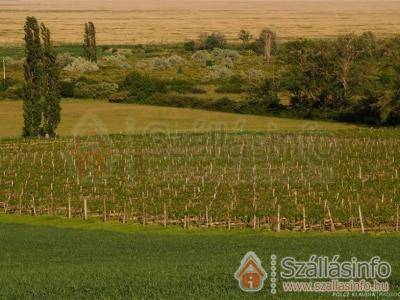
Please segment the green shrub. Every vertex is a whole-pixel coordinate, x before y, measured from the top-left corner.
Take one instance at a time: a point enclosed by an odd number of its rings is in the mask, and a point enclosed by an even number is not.
[[[61,97],[67,98],[71,98],[75,96],[74,95],[75,82],[69,79],[60,82],[60,91]]]
[[[2,92],[0,89],[0,98],[9,99],[21,99],[23,95],[23,85],[21,84],[14,84],[16,85],[8,86],[5,90],[4,87]],[[3,85],[2,83],[1,85]]]
[[[185,51],[192,52],[194,52],[196,48],[196,44],[195,41],[189,41],[184,43],[184,47]]]
[[[169,80],[171,81],[166,81],[165,83],[167,86],[168,90],[183,94],[186,93],[191,93],[193,89],[194,85],[192,82],[185,80]]]
[[[139,102],[143,101],[156,93],[166,93],[166,87],[164,83],[158,80],[155,80],[148,76],[140,74],[136,70],[127,76],[122,86],[122,90],[127,91],[129,95],[130,100]]]
[[[280,100],[278,96],[278,91],[276,85],[273,81],[269,79],[265,79],[261,84],[250,89],[249,97],[249,102],[258,107],[263,111],[274,110],[281,108]]]
[[[222,85],[215,89],[215,92],[218,93],[224,93],[239,94],[244,92],[244,90],[241,85],[233,84],[230,83]]]
[[[104,82],[95,84],[88,84],[83,82],[79,82],[75,85],[74,90],[74,97],[79,98],[87,98],[102,99],[106,99],[112,94],[118,91],[118,84]]]
[[[202,42],[204,46],[204,48],[208,50],[212,50],[216,48],[224,48],[226,45],[227,44],[226,39],[224,34],[219,32],[217,32],[209,35],[208,34],[201,36]]]

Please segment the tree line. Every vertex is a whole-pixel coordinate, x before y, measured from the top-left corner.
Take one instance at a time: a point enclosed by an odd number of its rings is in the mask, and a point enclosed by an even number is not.
[[[276,33],[266,27],[256,38],[249,31],[241,30],[237,36],[241,42],[240,49],[251,50],[260,55],[264,55],[266,64],[270,64],[272,71],[263,82],[250,88],[248,100],[245,104],[245,112],[251,111],[262,114],[272,114],[305,118],[332,119],[334,120],[375,125],[393,125],[400,124],[400,35],[392,38],[379,39],[370,32],[359,34],[348,34],[332,39],[301,39],[278,43]],[[224,34],[218,33],[204,34],[194,43],[195,49],[213,49],[219,47],[228,47]],[[289,105],[282,105],[281,97],[289,98]],[[232,100],[232,110],[242,111]],[[190,48],[188,42],[185,47]]]

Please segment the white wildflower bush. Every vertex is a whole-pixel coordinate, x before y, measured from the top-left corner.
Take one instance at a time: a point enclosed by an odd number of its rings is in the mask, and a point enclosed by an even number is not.
[[[171,66],[182,66],[187,64],[187,61],[185,59],[178,55],[173,55],[168,58],[168,62],[170,65]]]
[[[155,58],[151,61],[151,68],[155,70],[166,70],[170,68],[171,66],[171,65],[167,58],[159,57]]]
[[[212,80],[226,80],[230,79],[233,75],[234,74],[233,71],[225,66],[217,65],[210,67],[211,71],[209,78]]]
[[[263,71],[251,68],[245,71],[242,71],[240,75],[243,79],[249,83],[254,84],[258,84],[265,80],[266,76],[264,72]]]
[[[207,65],[205,64],[209,61],[213,61],[213,57],[208,51],[204,50],[199,50],[194,53],[191,58],[193,62],[203,65]]]
[[[75,57],[72,62],[63,69],[66,71],[72,73],[90,73],[98,71],[99,69],[98,65],[96,63],[88,61],[81,57]]]
[[[64,53],[61,53],[57,55],[57,61],[58,65],[62,68],[64,68],[71,64],[74,60],[76,58],[69,53],[67,52]]]
[[[241,57],[241,56],[238,51],[234,50],[226,49],[221,49],[217,48],[213,50],[212,51],[211,53],[215,59],[216,60],[220,60],[229,59],[233,61],[236,61],[240,59]]]
[[[132,67],[128,62],[125,56],[121,54],[116,54],[112,55],[109,55],[105,56],[100,60],[99,65],[100,67],[104,68],[111,67],[125,69],[131,69]]]
[[[236,61],[240,59],[241,55],[235,50],[223,49],[215,48],[211,52],[204,50],[200,50],[195,52],[192,56],[192,61],[193,61],[202,65],[206,65],[208,61],[213,64],[217,63],[219,65],[224,66],[228,68],[233,68]]]

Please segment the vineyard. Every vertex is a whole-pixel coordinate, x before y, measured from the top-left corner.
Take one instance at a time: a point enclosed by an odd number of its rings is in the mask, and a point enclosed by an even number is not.
[[[5,214],[63,215],[69,218],[101,218],[105,221],[118,220],[123,223],[157,224],[164,226],[246,228],[273,230],[331,230],[342,229],[399,231],[400,180],[399,176],[400,144],[397,129],[361,130],[295,132],[247,133],[216,132],[185,134],[153,134],[82,137],[52,140],[3,140],[0,145],[0,207]]]

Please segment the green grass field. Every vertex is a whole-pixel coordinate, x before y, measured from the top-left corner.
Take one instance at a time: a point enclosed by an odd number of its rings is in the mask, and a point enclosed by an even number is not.
[[[268,269],[268,258],[272,253],[281,257],[290,255],[300,259],[307,259],[312,254],[332,256],[339,253],[344,260],[354,256],[360,259],[368,259],[377,254],[392,264],[393,275],[389,281],[392,292],[398,292],[400,287],[400,263],[397,257],[400,235],[363,235],[344,233],[329,234],[325,233],[293,234],[287,233],[279,235],[268,233],[243,231],[195,230],[184,230],[175,228],[163,229],[157,227],[123,226],[119,224],[104,224],[94,221],[88,222],[46,217],[20,217],[0,215],[0,279],[1,283],[0,298],[7,299],[186,299],[336,299],[328,294],[284,294],[280,291],[274,297],[270,294],[268,286],[262,291],[253,295],[241,292],[233,275],[240,263],[242,256],[248,251],[253,250],[264,262],[264,267]]]
[[[62,105],[62,121],[58,130],[59,135],[64,136],[125,133],[126,134],[161,131],[176,132],[188,132],[220,130],[238,131],[236,130],[252,131],[287,130],[330,130],[354,128],[356,126],[339,123],[289,119],[225,113],[188,109],[161,107],[147,106],[128,104],[112,104],[105,101],[95,100],[63,100]],[[22,114],[22,101],[0,101],[0,138],[21,136],[23,123]]]

